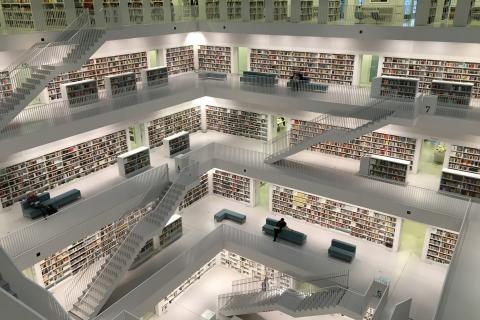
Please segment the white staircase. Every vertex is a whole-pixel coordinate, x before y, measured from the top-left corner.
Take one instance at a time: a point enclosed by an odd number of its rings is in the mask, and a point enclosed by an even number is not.
[[[265,163],[272,164],[317,144],[327,142],[346,143],[362,135],[369,133],[382,127],[390,123],[389,118],[395,114],[395,110],[380,108],[370,106],[363,108],[359,111],[341,116],[323,115],[311,120],[310,122],[324,125],[328,128],[325,130],[302,132],[303,140],[298,141],[294,144],[290,142],[290,137],[292,133],[289,131],[267,142],[264,146],[264,153],[266,154]]]
[[[219,310],[222,315],[226,316],[230,316],[279,310],[293,317],[302,317],[316,315],[332,314],[338,311],[336,308],[340,303],[347,289],[337,286],[335,287],[327,288],[312,292],[307,292],[297,291],[293,289],[283,289],[277,288],[264,291],[260,290],[256,290],[244,293],[235,293],[219,296]]]
[[[4,128],[35,98],[44,90],[47,85],[54,77],[66,72],[79,69],[98,48],[103,44],[104,40],[105,30],[92,28],[90,22],[90,14],[86,12],[77,17],[75,21],[61,33],[55,41],[36,44],[24,53],[13,64],[1,71],[8,72],[12,86],[13,94],[0,100],[0,130]]]
[[[164,196],[153,203],[153,209],[134,226],[130,231],[123,242],[118,246],[116,251],[108,258],[97,273],[91,280],[82,294],[69,313],[73,319],[90,319],[98,314],[101,309],[116,287],[117,283],[122,279],[139,253],[144,244],[155,235],[160,233],[176,210],[189,188],[198,182],[198,163],[194,163],[180,172],[174,182],[169,187]]]

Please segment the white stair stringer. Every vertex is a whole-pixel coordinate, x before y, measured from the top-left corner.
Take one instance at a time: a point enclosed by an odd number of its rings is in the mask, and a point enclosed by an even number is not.
[[[176,210],[189,188],[199,183],[198,176],[198,164],[181,171],[176,180],[168,189],[163,198],[155,204],[153,209],[136,224],[118,247],[116,251],[109,257],[87,286],[87,288],[69,312],[72,318],[85,320],[90,319],[97,315],[116,287],[119,282],[129,269],[135,259],[146,242],[154,236],[160,234],[163,229]]]
[[[13,86],[13,91],[12,95],[0,100],[0,130],[4,128],[34,99],[45,89],[50,81],[60,74],[80,69],[83,64],[95,53],[105,40],[105,30],[90,28],[88,19],[84,26],[79,26],[78,30],[66,30],[60,36],[58,41],[52,42],[45,44],[36,44],[20,57],[19,62],[3,70],[8,72]]]
[[[247,293],[233,294],[225,305],[219,310],[222,315],[229,316],[274,311],[280,311],[293,317],[302,317],[331,314],[343,312],[343,309],[340,304],[347,290],[342,287],[332,287],[309,293],[299,292],[292,289],[276,289],[264,291],[256,291]]]
[[[351,123],[358,124],[352,128],[347,128],[339,126],[333,126],[328,130],[323,131],[310,137],[306,137],[303,141],[295,144],[288,145],[288,133],[283,137],[283,141],[276,140],[285,146],[279,148],[274,145],[277,142],[272,142],[273,146],[269,147],[278,150],[268,154],[264,161],[269,164],[273,164],[287,157],[309,148],[314,145],[327,142],[346,143],[365,134],[370,133],[391,123],[390,118],[395,115],[395,111],[386,109],[374,108],[369,108],[364,112],[370,114],[369,120],[357,119],[349,122]],[[319,118],[318,123],[328,122],[326,118]],[[356,115],[361,117],[362,113],[361,112]],[[311,122],[318,122],[314,120]]]

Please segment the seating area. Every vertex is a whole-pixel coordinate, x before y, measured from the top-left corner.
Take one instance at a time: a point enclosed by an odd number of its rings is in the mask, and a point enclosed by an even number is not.
[[[198,78],[204,80],[222,80],[222,81],[227,79],[227,75],[226,73],[216,72],[207,71],[203,71],[198,73]]]
[[[50,198],[50,192],[45,192],[38,194],[38,201],[45,206],[51,206],[57,210],[62,207],[81,198],[81,192],[77,189],[73,189],[52,198]],[[23,216],[29,218],[34,219],[42,215],[42,210],[39,208],[35,208],[31,207],[26,199],[21,201],[21,205]]]
[[[287,87],[300,91],[317,92],[326,93],[328,89],[328,85],[319,83],[311,82],[309,81],[311,80],[289,80],[287,83]],[[295,83],[292,87],[292,82],[297,82],[295,87]]]
[[[277,85],[278,83],[278,79],[276,74],[258,72],[248,71],[244,71],[242,76],[240,78],[240,82],[256,84],[267,85]]]
[[[306,241],[307,235],[303,233],[294,230],[287,227],[287,228],[282,229],[277,238],[291,242],[298,245],[302,245]],[[263,225],[262,230],[264,233],[273,236],[274,234],[274,229],[278,221],[274,219],[270,218],[266,218],[266,223]]]
[[[346,262],[350,262],[354,259],[356,252],[356,246],[336,239],[332,239],[330,249],[329,247],[328,252],[329,256],[342,260]]]
[[[236,212],[226,209],[222,209],[214,215],[214,218],[216,222],[220,222],[226,219],[242,224],[245,223],[246,219],[246,215]]]

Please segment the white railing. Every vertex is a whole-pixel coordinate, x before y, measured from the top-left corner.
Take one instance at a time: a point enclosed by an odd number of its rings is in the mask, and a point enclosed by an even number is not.
[[[105,219],[108,223],[125,214],[142,207],[153,200],[150,195],[146,198],[147,191],[154,187],[158,188],[164,181],[168,181],[168,165],[162,165],[162,166],[146,171],[136,176],[126,180],[106,190],[91,197],[66,207],[55,214],[46,221],[40,220],[5,235],[0,238],[0,244],[12,258],[17,257],[30,251],[39,246],[52,241],[67,234],[74,229],[78,230],[83,225],[87,226],[91,224],[93,217],[102,219],[102,215],[106,215]],[[91,207],[91,204],[97,204],[97,207]],[[63,231],[58,234],[58,229]],[[55,234],[51,230],[57,230]]]

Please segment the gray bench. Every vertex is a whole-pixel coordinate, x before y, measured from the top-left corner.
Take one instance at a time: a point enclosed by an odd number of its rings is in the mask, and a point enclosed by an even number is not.
[[[38,208],[34,208],[30,206],[27,200],[26,199],[21,201],[21,207],[23,216],[32,219],[34,219],[42,215],[42,211]],[[42,192],[44,193],[37,194],[38,200],[42,203],[50,199],[50,195],[49,192]]]
[[[317,92],[326,93],[328,89],[328,85],[313,82],[298,80],[296,80],[297,84],[297,90],[300,91],[306,91],[311,92],[309,91]],[[292,80],[287,81],[287,87],[292,87]]]
[[[207,79],[212,80],[225,80],[227,79],[227,75],[226,73],[216,72],[204,71],[202,71],[198,73],[198,78],[203,80]]]
[[[301,245],[305,242],[307,237],[306,235],[302,233],[289,228],[283,228],[281,232],[279,233],[278,238],[281,239],[300,245]],[[274,229],[278,221],[278,220],[273,219],[269,218],[266,218],[266,222],[267,223],[262,226],[262,231],[266,234],[273,236],[274,234]]]
[[[228,219],[236,222],[241,224],[245,223],[246,219],[246,215],[236,212],[226,209],[222,209],[214,215],[214,218],[216,222],[220,222],[224,220],[224,219]]]
[[[248,71],[244,71],[242,76],[240,78],[240,82],[256,84],[264,85],[268,85],[269,86],[278,84],[277,74],[265,73]]]
[[[64,206],[76,200],[81,198],[81,192],[77,189],[71,189],[71,190],[49,199],[49,200],[42,202],[46,206],[50,205],[55,208],[58,209],[63,206]]]
[[[332,239],[330,249],[329,247],[328,252],[329,256],[348,262],[350,262],[354,259],[356,252],[356,246],[343,241],[338,240],[336,239]]]

